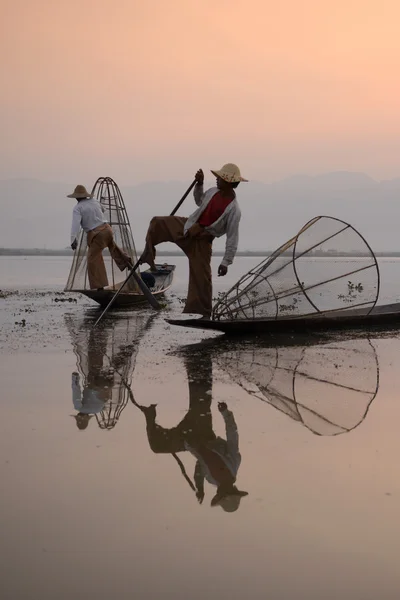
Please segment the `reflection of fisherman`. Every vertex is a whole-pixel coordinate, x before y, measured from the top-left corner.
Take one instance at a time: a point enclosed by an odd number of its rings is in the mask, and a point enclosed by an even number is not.
[[[106,390],[106,387],[101,390],[87,386],[83,388],[83,394],[81,390],[79,373],[75,372],[72,375],[72,398],[74,407],[78,412],[78,414],[74,416],[78,428],[82,430],[86,429],[92,416],[102,411],[107,400],[102,400],[102,392]]]
[[[154,453],[170,453],[174,455],[178,452],[189,451],[197,460],[194,476],[195,487],[186,475],[185,476],[195,490],[197,499],[202,503],[204,496],[204,480],[217,487],[217,492],[211,502],[212,506],[220,505],[226,512],[234,512],[239,506],[241,498],[248,493],[239,491],[235,485],[238,470],[241,460],[238,443],[238,433],[233,414],[224,402],[218,403],[218,408],[225,422],[227,440],[216,436],[213,430],[211,409],[212,365],[209,357],[199,365],[198,357],[192,356],[187,356],[185,362],[188,374],[189,390],[189,409],[182,421],[175,428],[167,429],[162,427],[156,423],[156,404],[148,407],[140,407],[146,418],[146,426],[149,444]]]
[[[239,450],[239,440],[237,427],[233,414],[224,402],[219,402],[218,408],[225,422],[226,434],[226,440],[220,437],[216,437],[208,443],[193,444],[185,441],[185,447],[197,458],[194,479],[197,491],[196,495],[200,503],[204,500],[204,479],[217,487],[217,492],[211,502],[212,507],[219,504],[226,512],[234,512],[239,506],[241,498],[248,493],[239,491],[235,485],[237,474],[241,461],[241,456]]]
[[[115,318],[103,328],[93,329],[93,319],[89,316],[76,319],[69,315],[65,316],[66,325],[70,333],[77,366],[75,371],[72,375],[72,399],[74,407],[78,413],[73,415],[78,429],[86,429],[93,415],[98,426],[103,430],[112,430],[116,425],[129,400],[129,391],[140,340],[152,321],[154,315],[145,316],[139,313],[128,318]]]
[[[81,389],[79,375],[76,371],[72,375],[72,397],[74,406],[78,413],[75,417],[77,426],[81,430],[86,429],[92,416],[102,411],[106,403],[112,399],[112,391],[114,380],[114,369],[103,366],[103,362],[107,349],[107,336],[105,331],[100,331],[95,343],[92,332],[89,341],[87,349],[87,367],[88,371],[83,391]]]

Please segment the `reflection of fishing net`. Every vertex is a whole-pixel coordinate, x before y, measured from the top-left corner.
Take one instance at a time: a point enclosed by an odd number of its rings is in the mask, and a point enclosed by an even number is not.
[[[101,177],[96,182],[92,190],[92,194],[100,203],[103,209],[105,217],[112,228],[115,242],[120,248],[130,256],[133,262],[137,263],[137,257],[129,220],[122,195],[117,184],[110,177]],[[78,246],[74,253],[73,261],[66,286],[64,291],[76,291],[90,289],[87,274],[87,242],[86,233],[81,229],[78,240]],[[103,255],[110,287],[116,287],[125,280],[128,274],[128,270],[121,272],[111,258],[109,251],[105,248]]]
[[[329,217],[316,217],[305,225],[296,236],[292,238],[256,267],[243,276],[229,292],[220,298],[214,307],[213,314],[214,319],[277,319],[310,316],[321,316],[327,312],[331,314],[340,311],[355,309],[361,314],[368,314],[375,306],[379,293],[379,270],[374,254],[365,240],[353,227],[342,221]]]
[[[244,347],[219,355],[217,361],[219,366],[229,374],[230,378],[241,386],[250,394],[269,404],[305,426],[317,435],[336,435],[348,432],[358,426],[365,418],[370,405],[377,393],[379,382],[379,369],[375,350],[369,340],[362,339],[304,347],[280,347],[270,348],[259,346]]]
[[[114,428],[129,399],[129,392],[127,386],[131,385],[134,368],[140,340],[151,320],[151,316],[137,314],[118,319],[112,319],[105,327],[94,329],[92,319],[76,318],[65,315],[66,324],[71,336],[73,347],[77,360],[77,369],[81,379],[82,391],[82,403],[85,407],[86,398],[97,409],[92,411],[101,429],[110,429]]]

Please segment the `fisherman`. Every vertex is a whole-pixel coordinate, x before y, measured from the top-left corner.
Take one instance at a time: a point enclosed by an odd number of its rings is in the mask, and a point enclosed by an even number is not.
[[[88,247],[87,266],[90,289],[102,290],[109,285],[107,274],[102,253],[103,249],[108,248],[111,255],[120,270],[122,271],[133,266],[131,258],[122,250],[115,243],[112,229],[104,215],[103,210],[100,204],[97,200],[93,199],[93,195],[88,193],[86,189],[83,185],[77,185],[73,193],[66,197],[78,199],[73,211],[71,234],[71,247],[74,251],[77,247],[77,237],[81,227],[87,234],[87,243]]]
[[[155,217],[151,220],[146,237],[145,249],[140,259],[140,263],[149,263],[151,270],[155,270],[155,246],[163,242],[173,242],[182,249],[189,259],[189,276],[188,295],[183,313],[201,314],[204,319],[210,319],[212,307],[212,288],[211,267],[212,243],[214,238],[226,235],[225,253],[218,270],[218,276],[225,276],[228,270],[228,266],[232,263],[237,250],[239,226],[241,214],[235,191],[240,182],[248,181],[241,176],[239,168],[235,164],[227,163],[218,171],[210,171],[216,176],[216,187],[211,188],[204,192],[203,188],[204,180],[203,170],[199,169],[195,175],[196,183],[194,190],[194,198],[198,208],[189,218],[172,216],[160,217]]]

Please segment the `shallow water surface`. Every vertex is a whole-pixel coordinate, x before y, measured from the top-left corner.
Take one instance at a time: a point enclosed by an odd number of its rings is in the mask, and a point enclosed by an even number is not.
[[[397,460],[400,450],[397,422],[400,412],[399,338],[396,333],[356,337],[351,335],[280,339],[236,340],[168,326],[161,315],[146,309],[116,312],[92,330],[98,312],[86,298],[73,302],[54,302],[67,297],[45,291],[28,291],[0,300],[1,453],[0,472],[2,484],[0,587],[2,599],[154,599],[308,599],[395,600],[400,594],[398,508],[400,488]],[[186,291],[178,276],[174,292],[178,297]],[[173,297],[169,312],[178,314],[181,305]]]

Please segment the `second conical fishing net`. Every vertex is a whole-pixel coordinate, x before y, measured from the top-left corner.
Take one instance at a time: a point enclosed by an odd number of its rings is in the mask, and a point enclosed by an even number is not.
[[[379,271],[375,255],[364,238],[349,224],[332,217],[316,217],[307,223],[298,233],[257,266],[244,275],[229,291],[218,300],[213,309],[213,318],[217,320],[254,319],[277,319],[310,316],[322,316],[327,313],[332,313],[357,310],[359,314],[368,314],[376,304],[379,293]]]
[[[133,263],[137,263],[137,256],[129,220],[124,201],[120,189],[114,180],[109,177],[100,177],[96,182],[92,190],[93,197],[97,199],[101,206],[105,217],[112,229],[115,243],[130,257]],[[81,229],[78,239],[78,245],[75,252],[65,291],[78,291],[90,289],[87,270],[87,237],[85,232]],[[117,289],[126,278],[129,273],[128,269],[121,272],[112,259],[108,249],[104,249],[103,254],[109,285],[113,289]],[[136,290],[136,286],[132,278],[125,289]]]

